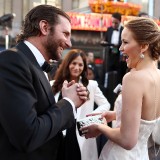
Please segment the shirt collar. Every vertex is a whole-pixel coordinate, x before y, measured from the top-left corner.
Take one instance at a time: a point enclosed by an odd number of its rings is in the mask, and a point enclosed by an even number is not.
[[[25,40],[24,42],[29,48],[31,50],[37,61],[40,66],[40,67],[44,64],[45,60],[43,56],[37,48],[32,44],[28,41]]]
[[[122,25],[121,24],[120,22],[118,29],[119,32],[120,30]]]
[[[119,32],[121,28],[121,24],[120,23],[117,29],[114,29],[114,31],[118,31]]]

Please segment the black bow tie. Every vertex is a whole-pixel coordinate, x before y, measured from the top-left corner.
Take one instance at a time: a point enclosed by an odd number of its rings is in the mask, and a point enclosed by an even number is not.
[[[112,30],[119,31],[118,29],[114,29]]]
[[[53,67],[47,62],[45,61],[43,65],[41,66],[42,70],[46,72],[47,73],[51,71]]]

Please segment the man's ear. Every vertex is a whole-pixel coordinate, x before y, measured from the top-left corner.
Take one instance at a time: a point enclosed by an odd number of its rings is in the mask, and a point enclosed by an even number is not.
[[[41,20],[39,23],[40,28],[41,32],[41,34],[46,35],[47,35],[49,30],[48,31],[49,26],[48,22],[45,20]]]

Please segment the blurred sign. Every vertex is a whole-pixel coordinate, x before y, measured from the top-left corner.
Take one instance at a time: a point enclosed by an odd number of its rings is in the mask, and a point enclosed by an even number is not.
[[[107,14],[91,13],[86,13],[88,14],[80,13],[72,12],[68,12],[66,13],[70,16],[71,20],[71,24],[72,30],[82,30],[99,31],[106,31],[109,26],[111,26],[111,14]],[[123,23],[128,20],[133,18],[136,16],[127,16],[123,15],[122,18],[122,23]],[[160,21],[156,19],[155,20],[160,27]]]
[[[110,1],[102,0],[89,0],[89,5],[92,11],[92,12],[99,13],[106,13],[111,14],[117,12],[122,13],[120,14],[125,15],[129,16],[127,15],[137,16],[142,7],[141,6],[137,4],[120,1],[118,2],[114,0],[115,1],[111,0]]]
[[[83,30],[100,31],[106,31],[109,26],[111,26],[111,14],[104,14],[92,13],[88,14],[72,12],[71,12],[66,13],[70,16],[71,20],[72,31],[73,30]],[[122,22],[123,22],[133,17],[134,16],[122,16]]]

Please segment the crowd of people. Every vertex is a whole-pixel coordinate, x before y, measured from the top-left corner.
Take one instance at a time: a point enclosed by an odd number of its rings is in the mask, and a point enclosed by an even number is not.
[[[50,5],[39,5],[30,10],[25,17],[22,29],[20,33],[17,37],[17,45],[0,53],[0,152],[2,160],[90,160],[116,160],[120,159],[127,160],[153,160],[160,157],[160,144],[153,138],[152,133],[156,134],[155,129],[160,120],[160,101],[159,97],[160,91],[160,72],[157,66],[157,62],[160,54],[160,28],[151,18],[142,16],[137,17],[128,21],[122,27],[121,20],[121,15],[117,13],[112,14],[112,26],[107,29],[104,40],[101,44],[108,47],[108,58],[106,76],[113,72],[117,74],[116,84],[121,83],[122,89],[112,105],[108,99],[105,91],[105,87],[98,83],[99,74],[94,61],[94,52],[86,52],[80,49],[72,49],[62,58],[63,50],[72,47],[71,40],[71,22],[69,16],[62,10]],[[85,126],[79,129],[76,122],[99,115],[100,123],[94,123]],[[54,68],[48,63],[53,60]]]

